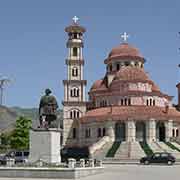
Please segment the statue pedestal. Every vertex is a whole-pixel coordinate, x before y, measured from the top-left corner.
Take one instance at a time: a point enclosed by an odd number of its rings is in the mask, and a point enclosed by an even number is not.
[[[33,163],[38,161],[40,160],[47,163],[59,163],[61,162],[60,149],[60,137],[61,133],[59,130],[55,129],[31,129],[30,132],[30,149],[29,162]]]

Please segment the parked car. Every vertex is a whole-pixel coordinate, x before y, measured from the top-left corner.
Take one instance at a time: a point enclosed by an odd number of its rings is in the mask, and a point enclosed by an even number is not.
[[[8,158],[13,158],[15,159],[15,163],[22,163],[27,162],[29,154],[29,151],[11,151],[6,154],[1,156],[0,157],[0,163],[1,165],[5,165],[7,161]]]
[[[159,163],[171,165],[175,163],[176,160],[174,156],[173,156],[169,153],[164,152],[162,153],[155,153],[149,156],[141,158],[140,161],[141,164],[146,164],[146,165],[154,163],[153,164]]]

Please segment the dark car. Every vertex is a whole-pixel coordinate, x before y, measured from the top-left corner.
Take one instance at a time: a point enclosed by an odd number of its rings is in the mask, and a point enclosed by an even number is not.
[[[174,156],[173,156],[169,153],[164,152],[162,153],[155,153],[149,156],[141,158],[140,161],[141,164],[147,164],[145,165],[150,164],[154,163],[152,164],[159,163],[171,165],[174,164],[176,160]]]
[[[15,159],[15,163],[23,163],[27,162],[29,154],[29,151],[11,151],[7,153],[7,154],[0,156],[0,164],[2,165],[6,165],[7,159],[11,158]]]

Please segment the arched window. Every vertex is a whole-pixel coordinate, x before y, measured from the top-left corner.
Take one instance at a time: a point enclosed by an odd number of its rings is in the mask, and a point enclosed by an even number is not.
[[[172,136],[175,137],[175,130],[173,128],[172,132]]]
[[[90,138],[91,136],[91,129],[89,128],[85,130],[85,136],[86,138]]]
[[[77,47],[73,47],[73,56],[77,56],[78,55],[78,51]]]
[[[129,107],[131,104],[131,99],[129,97],[128,102]]]
[[[127,99],[125,97],[124,102],[125,106],[127,106]]]
[[[73,131],[72,136],[74,140],[76,137],[76,128],[73,128]]]
[[[155,106],[155,98],[153,101],[153,106]]]
[[[71,119],[75,119],[80,117],[80,112],[77,110],[71,110],[70,113],[70,117]]]
[[[77,77],[78,75],[78,68],[76,67],[75,66],[72,70],[72,76]]]
[[[107,135],[106,134],[106,130],[107,129],[103,128],[103,136]]]
[[[117,64],[116,67],[116,68],[118,72],[120,68],[120,64]]]
[[[70,115],[71,120],[73,117],[73,112],[71,110]]]
[[[180,130],[176,129],[176,137],[179,137],[179,131]]]
[[[70,92],[71,97],[79,97],[79,89],[77,87],[73,87]]]
[[[97,137],[101,137],[101,128],[98,128],[97,133]]]
[[[121,104],[123,107],[123,99],[121,99]]]
[[[78,38],[78,34],[76,33],[74,33],[74,39],[77,39]]]
[[[147,98],[146,102],[146,105],[149,106],[149,100]]]
[[[152,106],[152,99],[150,99],[150,106]]]

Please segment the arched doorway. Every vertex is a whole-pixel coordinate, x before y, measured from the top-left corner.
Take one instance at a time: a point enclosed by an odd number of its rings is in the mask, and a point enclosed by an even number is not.
[[[143,122],[136,122],[136,141],[142,142],[146,141],[146,124]]]
[[[164,122],[158,122],[156,128],[156,133],[157,131],[156,135],[158,140],[161,141],[165,141],[166,134],[165,130],[165,126]]]
[[[125,141],[126,134],[126,130],[125,123],[123,122],[119,122],[121,123],[116,123],[115,127],[115,131],[116,141]]]

